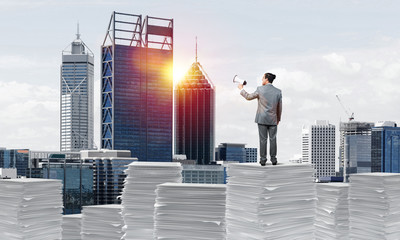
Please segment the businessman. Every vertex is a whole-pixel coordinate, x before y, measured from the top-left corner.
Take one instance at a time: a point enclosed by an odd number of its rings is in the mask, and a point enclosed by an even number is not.
[[[258,107],[255,119],[255,121],[258,125],[260,146],[260,165],[265,166],[267,159],[267,146],[268,138],[269,136],[270,148],[270,159],[273,165],[277,165],[277,160],[276,156],[277,152],[277,144],[276,140],[277,130],[277,126],[281,120],[282,104],[282,95],[281,90],[271,85],[276,77],[273,73],[264,73],[262,80],[262,86],[257,87],[257,90],[253,93],[248,93],[243,89],[243,85],[239,83],[238,87],[241,91],[240,93],[245,99],[249,100],[258,99]]]

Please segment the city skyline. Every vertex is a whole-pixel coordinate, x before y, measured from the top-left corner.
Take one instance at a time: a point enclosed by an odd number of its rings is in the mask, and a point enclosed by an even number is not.
[[[400,2],[382,1],[294,2],[269,2],[255,1],[251,3],[232,1],[210,2],[151,1],[136,4],[129,1],[106,2],[98,1],[60,3],[55,1],[37,1],[33,3],[26,1],[0,1],[3,22],[7,22],[4,31],[12,33],[1,40],[0,67],[3,73],[0,79],[1,125],[2,138],[0,146],[9,148],[27,148],[35,150],[57,150],[59,145],[59,77],[60,53],[72,39],[78,20],[80,25],[82,37],[95,56],[95,144],[100,147],[99,133],[100,125],[100,48],[110,14],[115,11],[157,16],[174,19],[174,81],[180,78],[193,61],[195,36],[199,39],[199,60],[207,67],[207,71],[216,86],[216,145],[222,142],[244,142],[250,147],[258,147],[258,135],[254,117],[257,104],[244,101],[231,81],[235,73],[248,81],[247,91],[252,92],[260,82],[262,74],[267,71],[277,74],[274,84],[283,91],[283,108],[282,121],[278,128],[278,161],[284,161],[301,152],[301,125],[308,125],[318,119],[325,119],[337,126],[340,120],[347,121],[347,117],[334,96],[339,94],[345,106],[354,112],[356,121],[375,122],[381,120],[400,122],[400,113],[394,110],[400,99],[395,93],[400,86],[400,34],[395,31],[398,27],[397,13],[400,8]],[[200,21],[195,14],[207,16]]]

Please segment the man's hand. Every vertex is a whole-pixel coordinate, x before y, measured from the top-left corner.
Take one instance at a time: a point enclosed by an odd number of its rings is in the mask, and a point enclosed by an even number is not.
[[[242,90],[243,88],[243,84],[238,83],[240,84],[238,84],[238,89]]]

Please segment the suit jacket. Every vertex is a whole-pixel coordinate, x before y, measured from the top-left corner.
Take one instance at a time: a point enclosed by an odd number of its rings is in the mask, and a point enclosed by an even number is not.
[[[240,93],[244,98],[248,100],[252,100],[256,98],[258,99],[258,107],[255,119],[255,122],[259,124],[270,125],[277,125],[281,119],[282,105],[282,95],[281,90],[273,86],[273,85],[269,83],[262,86],[257,87],[257,89],[254,93],[248,94],[243,88]]]

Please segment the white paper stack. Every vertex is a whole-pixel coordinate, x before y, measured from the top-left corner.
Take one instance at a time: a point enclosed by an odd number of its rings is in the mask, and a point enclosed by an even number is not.
[[[315,227],[315,238],[319,240],[342,240],[349,239],[349,214],[348,197],[349,183],[322,183],[316,184],[317,200]]]
[[[223,184],[201,184],[179,183],[165,183],[158,186],[156,191],[157,195],[154,216],[155,223],[154,232],[154,239],[195,240],[205,240],[210,239],[221,240],[226,239],[226,225],[225,220],[226,198],[226,186]]]
[[[313,239],[316,197],[315,196],[315,184],[313,181],[313,169],[311,165],[307,164],[282,164],[261,166],[255,163],[242,163],[238,164],[229,164],[228,168],[227,201],[227,238],[231,240],[274,239]]]
[[[68,215],[64,215],[62,221],[62,240],[80,240],[81,238],[80,231],[81,233],[81,226],[82,214],[72,214]]]
[[[396,173],[361,173],[359,174],[352,174],[350,177],[349,200],[350,226],[350,239],[400,239],[400,192],[399,188],[400,184],[400,174]]]
[[[122,208],[120,204],[111,204],[105,205],[84,206],[82,212],[81,240],[117,240],[121,239],[123,234],[122,229],[123,225],[123,221],[121,213],[121,208]]]
[[[123,239],[130,240],[134,240],[153,239],[154,221],[154,207],[156,195],[155,191],[158,185],[167,182],[182,183],[182,167],[180,163],[170,162],[132,162],[126,171],[127,176],[125,180],[122,196],[122,212],[125,225],[123,229],[126,232]]]
[[[61,238],[62,210],[63,206],[62,199],[62,185],[61,181],[57,180],[39,179],[30,178],[26,179],[12,179],[0,180],[0,239],[12,240],[17,239],[44,240],[52,240]]]

